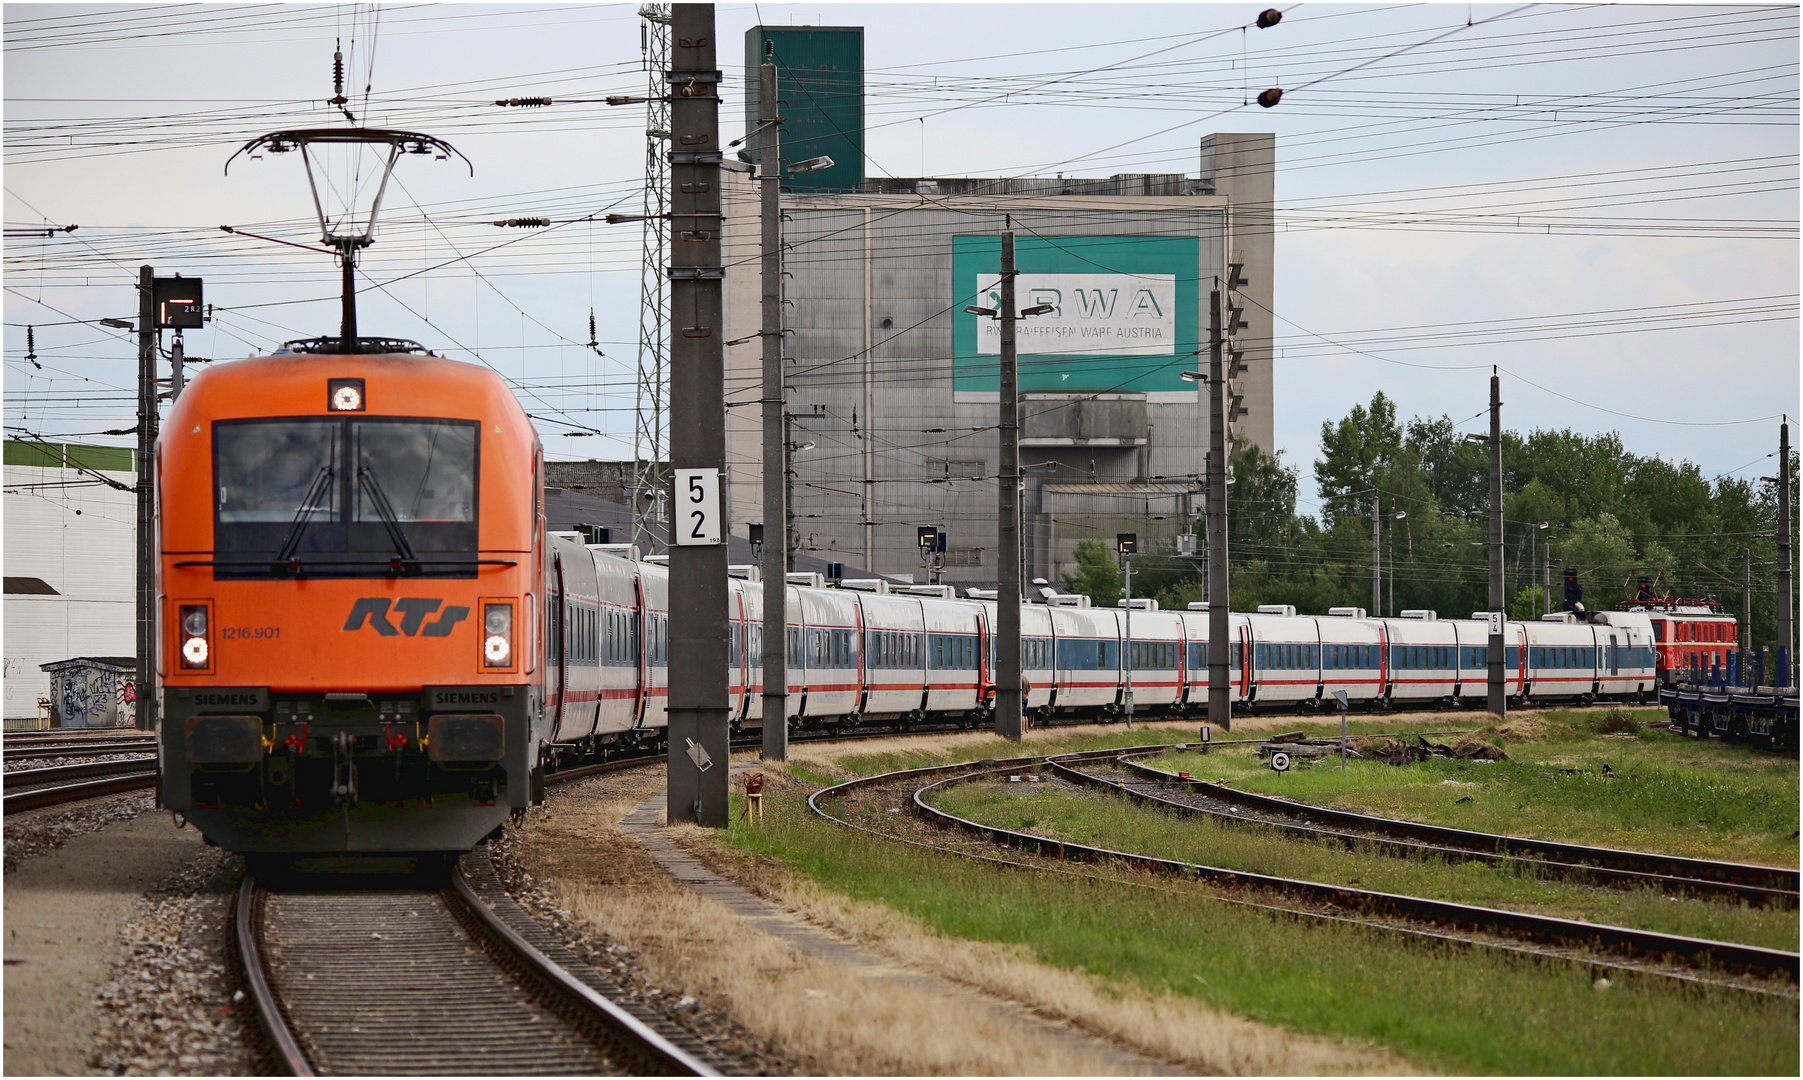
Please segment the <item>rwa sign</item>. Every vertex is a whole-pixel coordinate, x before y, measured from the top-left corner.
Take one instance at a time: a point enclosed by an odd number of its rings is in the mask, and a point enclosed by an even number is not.
[[[1017,279],[1017,304],[1022,308],[1046,304],[1054,311],[1016,322],[1017,347],[1020,354],[1169,356],[1176,351],[1176,275],[1091,274],[1020,274]],[[978,323],[978,353],[1000,354],[1000,323],[992,318]],[[979,305],[1001,309],[1000,275],[978,276]]]
[[[1052,312],[1016,322],[1021,390],[1108,391],[1195,393],[1194,384],[1183,382],[1176,373],[1189,368],[1198,347],[1199,239],[1192,236],[1027,236],[1017,238],[1017,308],[1050,304]],[[967,304],[1000,309],[1000,239],[994,235],[954,237],[953,280],[954,390],[995,393],[999,383],[1000,323],[963,312]]]

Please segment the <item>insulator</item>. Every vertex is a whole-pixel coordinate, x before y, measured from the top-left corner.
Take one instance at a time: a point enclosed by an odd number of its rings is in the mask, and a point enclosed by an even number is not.
[[[35,350],[34,327],[28,325],[27,332],[27,353],[25,358],[35,364],[37,358]],[[593,319],[591,315],[591,338],[593,335]]]
[[[592,309],[588,316],[589,334],[590,340],[587,344],[592,347],[598,345],[597,336],[596,318]]]
[[[1277,25],[1283,17],[1282,12],[1276,9],[1266,9],[1257,17],[1256,26],[1262,29]]]
[[[496,106],[509,107],[541,107],[551,105],[552,99],[548,97],[515,97],[517,98],[502,99],[495,102]]]
[[[344,81],[344,67],[342,51],[334,51],[334,91],[336,96],[342,96]]]
[[[549,218],[514,218],[492,222],[497,227],[538,228],[548,227],[551,223]]]

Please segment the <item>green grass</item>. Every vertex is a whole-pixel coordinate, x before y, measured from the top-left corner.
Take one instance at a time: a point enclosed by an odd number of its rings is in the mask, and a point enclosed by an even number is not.
[[[1541,879],[1519,869],[1474,862],[1447,863],[1346,848],[1335,842],[1297,838],[1254,826],[1240,826],[1148,807],[1102,792],[1074,792],[1050,785],[968,783],[939,791],[933,799],[937,807],[972,820],[1082,844],[1288,878],[1362,888],[1789,950],[1797,948],[1798,912],[1700,900],[1676,901],[1656,891],[1595,888]]]
[[[1204,755],[1179,751],[1148,763],[1170,771],[1187,771],[1202,779],[1227,779],[1237,787],[1386,816],[1469,829],[1610,847],[1784,866],[1798,866],[1798,760],[1713,741],[1704,743],[1660,729],[1644,729],[1632,737],[1599,736],[1581,728],[1557,725],[1546,741],[1503,741],[1509,761],[1491,764],[1439,759],[1403,766],[1353,761],[1346,772],[1337,770],[1337,759],[1278,775],[1267,768],[1247,748],[1225,748]]]
[[[831,825],[811,816],[800,795],[766,796],[766,824],[754,831],[735,820],[727,842],[778,860],[794,871],[853,898],[888,904],[950,937],[1024,946],[1042,962],[1160,993],[1175,994],[1292,1030],[1382,1044],[1427,1067],[1450,1072],[1516,1074],[1796,1074],[1799,1066],[1797,1003],[1672,985],[1658,979],[1617,978],[1612,988],[1599,991],[1584,968],[1407,941],[1365,928],[1311,923],[1208,900],[1186,885],[1157,889],[1014,869],[907,846]]]

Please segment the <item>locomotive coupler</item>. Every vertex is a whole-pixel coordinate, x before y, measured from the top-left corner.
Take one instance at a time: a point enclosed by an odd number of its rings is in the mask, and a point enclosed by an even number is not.
[[[354,746],[354,736],[348,732],[339,732],[332,737],[334,757],[334,775],[333,794],[348,806],[357,802],[357,771],[352,754]]]

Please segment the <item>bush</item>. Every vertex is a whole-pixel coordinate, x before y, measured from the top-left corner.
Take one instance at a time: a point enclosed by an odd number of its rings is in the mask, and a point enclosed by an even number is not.
[[[1598,734],[1639,734],[1643,725],[1625,709],[1613,708],[1591,718],[1591,729]]]

